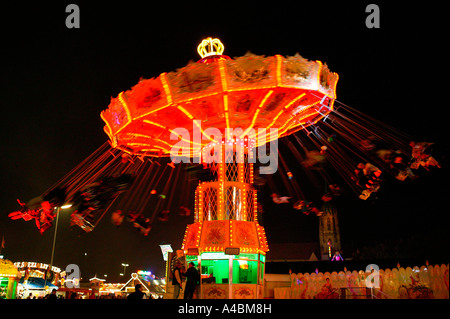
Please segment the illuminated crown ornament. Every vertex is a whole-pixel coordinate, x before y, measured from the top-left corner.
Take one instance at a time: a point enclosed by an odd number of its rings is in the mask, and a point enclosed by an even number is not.
[[[208,37],[208,38],[202,40],[202,42],[198,45],[197,50],[198,54],[203,58],[211,56],[222,55],[224,50],[224,46],[222,43],[219,39],[215,38]]]

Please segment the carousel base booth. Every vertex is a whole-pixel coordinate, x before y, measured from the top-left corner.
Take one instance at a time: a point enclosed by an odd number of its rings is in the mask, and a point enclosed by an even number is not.
[[[182,262],[182,271],[186,271],[189,263],[193,262],[200,275],[200,280],[194,298],[205,299],[258,299],[263,298],[264,290],[265,254],[268,249],[264,229],[256,222],[229,220],[224,221],[206,221],[188,225],[183,243],[183,249],[169,254],[167,269],[167,293],[164,298],[173,298],[172,275],[176,262]],[[179,297],[183,298],[184,288]],[[227,247],[231,243],[235,245]]]
[[[200,294],[201,298],[208,299],[255,299],[262,298],[265,256],[262,254],[249,254],[227,255],[223,252],[209,252],[201,254],[197,260],[200,260],[201,277]],[[194,264],[197,256],[188,256],[186,258],[187,262],[194,261]]]

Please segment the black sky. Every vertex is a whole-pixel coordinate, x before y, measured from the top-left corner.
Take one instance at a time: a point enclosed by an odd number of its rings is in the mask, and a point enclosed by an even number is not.
[[[381,12],[381,29],[367,29],[365,6],[371,2],[355,1],[266,3],[259,1],[228,3],[199,2],[158,4],[151,2],[77,2],[81,11],[81,29],[68,29],[65,25],[67,1],[56,4],[2,4],[1,87],[2,131],[0,236],[4,234],[6,240],[5,257],[14,261],[50,262],[53,228],[41,236],[32,222],[12,221],[7,218],[8,213],[18,208],[16,199],[27,200],[40,195],[107,140],[99,114],[108,106],[110,99],[137,83],[140,77],[150,78],[183,67],[191,60],[198,60],[196,46],[206,36],[219,37],[225,45],[225,54],[235,58],[249,52],[262,55],[293,55],[297,52],[309,60],[321,60],[340,76],[337,88],[337,99],[421,140],[437,142],[444,155],[448,153],[448,118],[443,111],[447,105],[441,67],[445,62],[440,55],[440,43],[435,37],[444,31],[440,28],[439,7],[432,5],[395,4],[378,1]],[[172,243],[176,249],[180,246],[186,223],[192,221],[179,218],[153,229],[149,237],[143,237],[130,228],[116,229],[106,220],[91,234],[79,238],[68,230],[68,216],[63,216],[60,221],[54,264],[63,268],[70,263],[79,264],[86,277],[107,274],[114,279],[122,269],[120,263],[129,262],[130,270],[149,269],[162,276],[164,269],[158,244],[164,242]],[[448,243],[447,218],[448,194],[447,171],[444,167],[439,173],[405,186],[401,191],[394,187],[379,206],[368,206],[360,202],[342,203],[349,213],[342,213],[343,238],[353,244],[360,239],[389,237],[399,231],[407,234],[444,232]],[[308,227],[316,222],[298,217],[293,223],[288,214],[284,219],[269,217],[273,223],[268,242],[296,241],[299,230],[307,240],[315,241],[315,232]],[[374,221],[379,231],[364,232],[362,226]],[[389,220],[388,227],[380,229],[385,220]]]

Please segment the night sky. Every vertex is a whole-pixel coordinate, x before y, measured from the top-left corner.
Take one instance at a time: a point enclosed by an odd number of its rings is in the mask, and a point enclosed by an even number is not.
[[[445,98],[445,84],[436,74],[443,63],[435,34],[443,31],[438,26],[438,7],[422,7],[378,2],[381,12],[380,29],[370,29],[365,26],[367,2],[315,2],[293,1],[282,4],[257,1],[233,4],[222,1],[218,4],[194,2],[179,4],[155,5],[150,1],[139,3],[131,1],[97,3],[76,1],[81,11],[80,29],[68,29],[65,25],[67,1],[54,4],[2,4],[1,89],[2,130],[0,234],[6,241],[2,254],[11,261],[32,261],[50,263],[54,226],[41,236],[33,222],[12,221],[6,215],[19,208],[16,199],[26,201],[43,193],[107,140],[99,113],[108,107],[111,98],[136,84],[140,77],[149,78],[184,67],[190,60],[199,60],[196,49],[201,40],[209,36],[220,38],[225,46],[225,54],[231,57],[243,56],[248,51],[260,55],[293,55],[298,52],[306,59],[326,62],[330,69],[338,74],[337,99],[423,141],[435,142],[443,167],[400,187],[388,186],[379,202],[373,204],[345,197],[340,199],[341,237],[350,254],[355,247],[388,239],[404,239],[418,234],[432,244],[431,251],[441,251],[448,262],[448,173],[447,169],[448,139],[448,117],[444,111],[448,104]],[[116,229],[106,217],[93,232],[80,237],[69,230],[67,213],[60,218],[54,264],[61,268],[70,263],[79,264],[84,279],[107,274],[110,281],[118,280],[122,262],[131,264],[127,272],[145,269],[162,276],[164,269],[159,243],[171,243],[174,248],[180,247],[186,224],[192,222],[193,218],[175,216],[167,223],[158,223],[147,238],[142,236],[128,224]],[[274,210],[274,206],[267,204],[266,209],[268,242],[317,241],[317,220]]]

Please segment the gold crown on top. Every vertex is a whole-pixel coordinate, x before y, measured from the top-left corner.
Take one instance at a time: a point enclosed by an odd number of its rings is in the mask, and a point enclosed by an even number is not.
[[[222,54],[224,50],[224,46],[220,40],[216,38],[213,38],[209,37],[207,38],[202,40],[202,42],[198,45],[197,50],[200,56],[203,58],[210,56],[218,55],[222,55]]]

